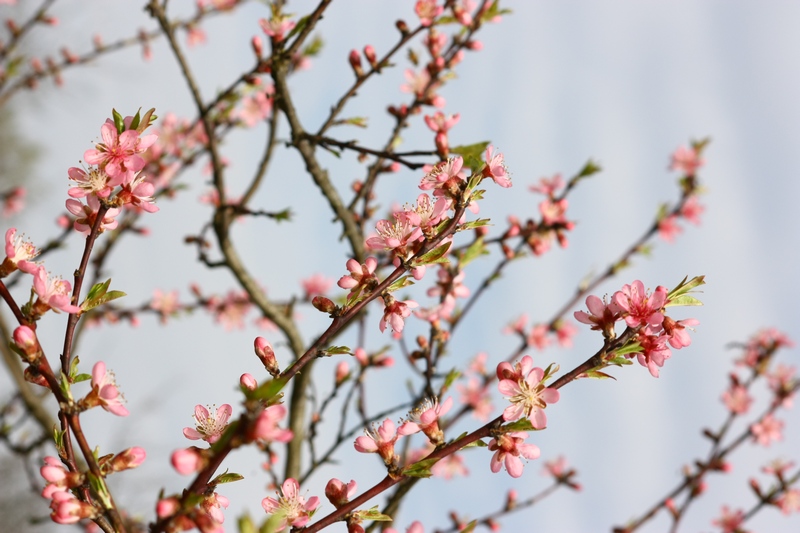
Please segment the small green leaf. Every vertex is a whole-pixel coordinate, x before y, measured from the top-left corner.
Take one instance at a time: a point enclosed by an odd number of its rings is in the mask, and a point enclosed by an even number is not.
[[[99,478],[90,471],[86,473],[90,486],[95,494],[100,500],[104,508],[108,509],[112,508],[111,498],[104,483],[101,478]]]
[[[688,295],[681,295],[670,300],[664,307],[679,306],[703,306],[703,303],[695,297]]]
[[[577,181],[579,179],[585,178],[602,171],[601,166],[597,163],[590,159],[579,172],[575,177],[573,181]]]
[[[253,522],[251,517],[247,513],[238,517],[237,521],[238,531],[240,533],[258,533],[258,530]]]
[[[86,300],[91,300],[100,297],[105,294],[109,286],[110,286],[111,278],[110,278],[104,282],[93,285],[89,291],[87,295]]]
[[[473,533],[477,525],[477,520],[473,520],[464,528],[459,530],[459,533]]]
[[[691,293],[700,291],[694,291],[695,288],[705,284],[704,275],[693,277],[691,280],[687,281],[688,276],[683,279],[675,288],[668,293],[667,298],[668,302],[665,307],[681,305],[686,305],[690,306],[703,305],[700,301],[695,298],[688,296]]]
[[[459,265],[460,269],[465,268],[468,264],[481,255],[488,255],[489,253],[485,245],[484,238],[479,236],[465,251],[459,253]]]
[[[377,505],[367,510],[358,510],[353,513],[357,513],[359,517],[363,520],[380,521],[393,521],[392,517],[381,513]]]
[[[112,115],[114,123],[116,129],[118,134],[122,134],[125,130],[124,122],[124,118],[115,110],[117,109],[112,109]]]
[[[586,378],[603,379],[612,379],[616,381],[616,378],[610,375],[605,373],[598,370],[591,370],[586,372]]]
[[[72,379],[73,383],[78,383],[86,381],[91,379],[92,376],[89,374],[83,373],[75,375]]]
[[[490,225],[491,221],[490,219],[478,219],[473,221],[469,221],[463,224],[458,227],[458,231],[464,231],[473,229],[478,227],[482,227]]]
[[[454,368],[454,369],[450,370],[447,375],[443,384],[440,389],[440,396],[444,394],[449,388],[455,380],[461,376],[461,372]]]
[[[244,477],[237,473],[229,473],[226,471],[225,473],[221,474],[215,478],[210,482],[213,485],[235,482],[244,479]]]
[[[450,152],[462,156],[466,164],[470,160],[475,160],[480,161],[483,154],[490,143],[490,141],[485,141],[467,145],[460,145],[450,148]],[[469,168],[474,168],[474,165],[468,165]]]
[[[347,354],[352,354],[352,350],[346,346],[332,346],[320,351],[320,354],[324,356],[338,355]]]
[[[431,477],[432,474],[430,468],[439,460],[435,458],[431,458],[427,459],[423,459],[406,467],[402,470],[402,474],[411,477],[426,478]]]
[[[464,449],[474,447],[487,447],[488,445],[483,441],[479,439],[477,440],[472,442],[462,447],[462,449]]]
[[[403,276],[397,280],[387,287],[386,291],[391,293],[401,289],[402,288],[413,285],[415,283],[410,280],[408,276]]]
[[[440,260],[448,251],[452,243],[450,242],[446,242],[427,252],[421,256],[414,258],[411,263],[413,267],[431,264],[433,263],[448,262],[447,260],[441,261]]]
[[[621,355],[614,354],[614,356],[606,361],[607,364],[616,366],[620,366],[632,365],[633,361]]]
[[[287,41],[292,37],[297,34],[306,27],[310,19],[310,15],[307,15],[298,20],[296,26],[285,36],[285,41]]]
[[[532,425],[531,421],[527,418],[522,418],[518,420],[502,426],[502,428],[505,432],[522,431],[529,431],[536,430]]]
[[[636,341],[631,341],[626,344],[620,348],[612,351],[615,356],[620,356],[630,354],[637,354],[642,352],[642,347],[640,343]]]
[[[133,118],[130,125],[130,129],[133,130],[137,130],[139,126],[141,119],[141,108],[139,108]]]
[[[261,400],[272,400],[277,396],[287,383],[287,380],[280,378],[275,378],[261,385],[255,390],[250,392],[248,396],[249,398]]]

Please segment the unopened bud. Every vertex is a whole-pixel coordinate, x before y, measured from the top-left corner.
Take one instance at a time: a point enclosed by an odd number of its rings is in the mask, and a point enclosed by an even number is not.
[[[325,494],[328,499],[337,509],[345,505],[349,502],[349,497],[355,494],[357,490],[357,483],[353,480],[346,484],[336,478],[332,478],[327,484],[325,490]]]
[[[24,370],[23,375],[25,380],[30,383],[45,387],[49,386],[44,376],[37,370],[33,366],[29,366]]]
[[[369,63],[373,68],[377,68],[377,59],[375,51],[373,45],[368,45],[363,48],[364,55]]]
[[[12,335],[13,340],[17,348],[24,354],[27,361],[35,361],[42,352],[34,331],[30,327],[22,325],[16,328]]]
[[[114,456],[110,463],[111,471],[116,472],[135,468],[141,465],[146,458],[146,453],[144,449],[140,447],[132,447]]]
[[[252,375],[248,373],[244,373],[240,378],[240,384],[244,389],[251,390],[255,390],[258,385],[257,381]]]
[[[267,371],[273,376],[277,376],[280,372],[280,371],[272,346],[267,340],[262,337],[257,337],[254,342],[255,353],[262,363]]]
[[[193,446],[186,449],[179,449],[172,453],[171,462],[177,472],[182,475],[189,475],[202,469],[204,462],[199,448]]]
[[[347,380],[350,376],[350,372],[348,364],[344,361],[340,361],[336,367],[335,376],[335,385],[339,386]]]
[[[164,518],[169,517],[175,514],[178,510],[180,506],[178,499],[174,497],[158,500],[156,511],[159,518]]]
[[[263,53],[263,43],[261,37],[257,35],[252,38],[251,42],[251,46],[258,60],[261,60]]]
[[[351,66],[356,76],[360,78],[364,75],[360,55],[357,50],[353,49],[350,53],[348,59]]]
[[[436,134],[435,139],[435,143],[437,150],[438,155],[444,160],[448,159],[449,151],[449,145],[448,138],[446,133],[441,131]]]
[[[312,300],[312,306],[321,312],[330,314],[334,312],[337,307],[333,301],[325,297],[321,296],[315,296]]]
[[[404,35],[408,34],[409,30],[408,26],[405,21],[401,20],[397,20],[395,24],[398,30]]]

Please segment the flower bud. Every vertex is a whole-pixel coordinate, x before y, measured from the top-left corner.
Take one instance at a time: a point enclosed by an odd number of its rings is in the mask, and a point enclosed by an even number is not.
[[[179,503],[178,499],[174,497],[165,498],[158,501],[156,510],[158,518],[165,518],[171,516],[176,513],[179,508]]]
[[[240,384],[244,389],[251,390],[255,390],[258,385],[257,381],[250,373],[244,373],[240,378]]]
[[[45,387],[49,386],[47,381],[45,377],[37,370],[33,366],[29,366],[23,371],[23,376],[26,381],[33,384]]]
[[[202,469],[204,462],[199,449],[196,447],[188,447],[190,448],[176,450],[172,455],[171,462],[176,471],[182,475],[189,475]]]
[[[362,66],[361,59],[358,51],[354,49],[350,52],[348,59],[351,66],[353,70],[357,77],[363,77],[364,73]]]
[[[375,51],[372,45],[365,46],[363,51],[365,56],[367,60],[373,68],[377,68],[377,59]]]
[[[348,364],[344,361],[340,361],[336,367],[335,376],[335,384],[337,387],[343,384],[350,376],[350,372]]]
[[[263,53],[263,46],[261,37],[257,35],[252,38],[251,42],[251,46],[258,60],[261,60]]]
[[[114,456],[110,463],[111,471],[117,472],[138,467],[143,463],[146,457],[146,453],[144,449],[140,447],[132,447]]]
[[[25,355],[27,361],[31,362],[36,360],[41,353],[41,349],[34,331],[27,326],[22,325],[16,328],[12,335],[15,344]]]
[[[356,493],[357,489],[356,481],[352,480],[346,484],[336,478],[332,478],[327,484],[325,490],[325,494],[329,501],[338,509],[348,503],[351,496]]]
[[[408,34],[409,30],[408,26],[406,22],[402,20],[397,20],[395,24],[397,28],[401,33],[401,34],[406,35]]]
[[[261,361],[267,371],[274,377],[281,373],[271,345],[267,340],[262,337],[257,337],[254,342],[255,353]]]
[[[322,312],[330,314],[334,312],[337,307],[333,301],[325,297],[321,296],[315,296],[312,300],[312,305],[318,310]]]

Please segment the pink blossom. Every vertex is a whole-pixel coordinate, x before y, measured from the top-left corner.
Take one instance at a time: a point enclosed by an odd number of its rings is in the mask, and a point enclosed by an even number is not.
[[[783,477],[786,472],[793,467],[794,467],[795,463],[791,461],[787,461],[783,459],[778,458],[773,460],[761,469],[765,474],[774,475],[778,477]]]
[[[603,332],[604,337],[609,338],[615,338],[614,324],[620,319],[624,309],[613,299],[608,303],[593,295],[589,295],[585,302],[589,312],[579,311],[575,312],[574,316],[577,321],[582,323],[591,325],[591,330],[598,330]]]
[[[493,411],[493,407],[489,390],[481,381],[475,378],[471,378],[467,385],[456,385],[461,395],[461,403],[470,406],[473,411],[473,416],[477,419],[483,421],[487,420]]]
[[[412,308],[418,307],[418,303],[412,300],[400,301],[394,299],[390,294],[384,297],[385,306],[384,313],[380,321],[379,326],[381,332],[385,331],[387,324],[391,327],[394,332],[401,333],[404,327],[404,319],[410,316]]]
[[[26,189],[22,187],[13,187],[10,191],[0,194],[0,201],[2,201],[2,216],[6,218],[10,217],[22,210],[24,206],[24,199],[26,195]]]
[[[45,305],[57,312],[62,311],[71,314],[79,313],[82,309],[78,306],[71,304],[71,294],[72,289],[71,284],[67,281],[57,277],[50,277],[44,266],[40,266],[34,274],[34,279],[33,286],[41,304]]]
[[[398,429],[398,434],[405,436],[422,431],[429,439],[432,444],[437,445],[444,443],[444,432],[440,429],[438,421],[443,416],[451,409],[453,402],[452,396],[448,398],[440,405],[438,399],[434,397],[433,400],[427,398],[418,406],[409,413],[408,420],[401,425]]]
[[[218,408],[212,407],[214,414],[210,413],[209,409],[203,406],[198,404],[195,408],[194,418],[196,423],[196,429],[189,427],[184,428],[183,433],[185,437],[191,440],[204,440],[210,444],[212,444],[219,440],[227,426],[230,417],[232,413],[232,407],[228,404],[223,404]]]
[[[329,291],[333,283],[331,279],[321,274],[315,274],[301,281],[301,284],[304,290],[304,300],[309,300],[314,296],[319,295],[323,295]]]
[[[794,512],[800,512],[800,489],[786,489],[783,493],[774,500],[775,505],[779,508],[784,515],[788,515]]]
[[[454,4],[452,9],[455,17],[463,26],[470,26],[473,21],[472,13],[476,8],[476,2],[473,0],[460,0]]]
[[[276,404],[266,408],[261,412],[256,420],[251,438],[261,442],[278,442],[285,443],[290,441],[293,437],[293,431],[278,427],[278,423],[286,417],[287,411],[286,407],[281,404]]]
[[[186,38],[188,47],[192,47],[203,44],[207,43],[207,36],[204,30],[200,27],[196,25],[190,25],[186,28],[187,32]]]
[[[229,506],[229,499],[214,492],[210,495],[205,497],[200,507],[212,521],[218,524],[222,524],[224,521],[224,515],[222,509]]]
[[[106,172],[96,167],[90,167],[88,173],[82,169],[75,167],[68,168],[68,178],[76,182],[76,187],[68,189],[68,195],[73,198],[82,198],[90,195],[94,195],[103,198],[108,198],[113,190],[114,186],[110,184],[110,179]]]
[[[410,225],[419,227],[423,234],[430,235],[442,220],[448,208],[448,201],[444,198],[440,198],[434,202],[427,194],[423,193],[418,196],[416,204],[411,208],[406,207],[402,211],[398,211],[394,213],[395,218],[406,221]]]
[[[463,163],[463,159],[460,155],[456,157],[448,159],[447,161],[438,163],[431,168],[423,177],[420,183],[419,188],[423,190],[440,189],[444,188],[449,183],[463,181],[465,177],[462,171]]]
[[[795,345],[786,335],[775,328],[766,328],[758,332],[749,339],[745,347],[745,352],[742,358],[736,361],[737,364],[755,368],[762,360],[765,354],[773,351],[781,347],[791,347]]]
[[[463,476],[465,477],[469,475],[469,471],[464,462],[462,455],[454,453],[443,458],[435,463],[431,468],[431,472],[433,476],[440,477],[449,480],[457,476]]]
[[[276,43],[284,40],[289,32],[296,26],[296,22],[289,20],[287,16],[279,15],[267,20],[263,18],[259,20],[259,24],[266,35],[270,37]]]
[[[697,150],[693,147],[679,146],[671,156],[670,170],[677,170],[688,176],[694,176],[697,170],[706,163],[700,156]]]
[[[234,114],[248,127],[252,127],[271,116],[273,104],[272,94],[275,89],[270,85],[266,90],[257,92],[242,99],[241,108]]]
[[[508,378],[499,380],[498,389],[503,395],[508,396],[511,403],[503,412],[503,419],[507,421],[516,420],[524,416],[528,418],[535,429],[542,429],[546,427],[547,421],[544,411],[548,403],[556,403],[560,397],[559,390],[546,387],[544,370],[538,367],[533,367],[532,357],[525,355],[519,363],[520,374],[513,379]],[[498,376],[500,372],[500,365],[498,365]]]
[[[559,346],[570,348],[573,345],[572,338],[577,334],[578,330],[571,322],[564,320],[559,320],[555,326],[555,332]]]
[[[150,308],[158,313],[162,324],[166,324],[168,317],[176,314],[181,308],[179,301],[178,291],[175,290],[165,293],[159,289],[155,289],[153,293],[153,297],[150,303]]]
[[[337,365],[335,371],[335,382],[336,386],[339,386],[345,382],[349,378],[351,374],[348,363],[345,361],[340,361]]]
[[[665,304],[668,292],[667,288],[659,285],[652,294],[647,294],[641,281],[637,280],[630,285],[624,285],[621,290],[616,292],[612,298],[622,310],[627,313],[624,319],[629,327],[648,326],[656,327],[661,326],[664,316],[661,311]]]
[[[274,351],[270,343],[262,337],[256,337],[254,341],[254,347],[255,353],[264,366],[272,376],[277,376],[280,372],[279,366],[275,356]]]
[[[538,185],[533,185],[529,187],[529,191],[540,193],[551,198],[556,197],[560,190],[564,188],[565,184],[561,174],[556,174],[551,178],[542,177]]]
[[[741,527],[745,519],[745,514],[743,510],[738,509],[733,511],[727,506],[722,506],[722,516],[715,520],[711,524],[722,529],[722,533],[744,533]]]
[[[379,220],[376,225],[377,235],[371,237],[366,240],[366,246],[371,250],[397,250],[402,254],[405,248],[422,237],[422,232],[420,228],[414,225],[405,217],[399,218],[395,215],[395,222],[391,223],[387,220]]]
[[[377,265],[377,259],[374,257],[368,257],[363,265],[354,259],[348,259],[346,266],[350,274],[341,277],[337,283],[340,288],[347,289],[351,289],[350,297],[357,294],[364,288],[368,288],[372,285],[377,285],[377,279],[374,275]]]
[[[362,453],[378,453],[384,461],[385,465],[391,465],[399,459],[394,452],[394,445],[398,438],[395,424],[388,418],[376,429],[374,424],[371,429],[364,429],[365,435],[355,439],[355,449]]]
[[[129,129],[119,134],[113,121],[109,119],[101,126],[102,143],[97,144],[95,149],[87,150],[84,154],[84,160],[91,165],[98,165],[111,179],[110,185],[114,186],[124,182],[130,182],[135,173],[143,169],[145,164],[144,159],[139,155],[156,142],[157,136],[153,134],[140,137],[139,131]]]
[[[72,524],[76,523],[82,519],[95,517],[98,513],[96,509],[88,503],[82,502],[69,492],[63,491],[52,493],[52,500],[50,506],[52,510],[50,517],[53,521],[60,524]]]
[[[490,145],[486,148],[485,155],[485,159],[486,165],[483,170],[484,177],[488,177],[495,181],[498,185],[504,188],[508,188],[512,186],[511,179],[508,173],[507,168],[504,162],[504,157],[502,153],[494,153],[494,147]]]
[[[528,336],[527,341],[528,345],[536,348],[542,350],[550,344],[550,339],[548,338],[549,328],[548,324],[536,324],[531,330]]]
[[[119,392],[113,372],[107,371],[104,362],[98,361],[93,367],[91,385],[93,390],[97,395],[99,401],[99,405],[105,410],[119,416],[126,416],[130,413],[124,405],[124,396]]]
[[[420,23],[424,26],[430,26],[439,15],[443,12],[444,8],[438,5],[437,4],[436,0],[417,0],[415,7],[415,11],[420,19]]]
[[[646,366],[653,377],[659,377],[659,370],[663,365],[665,361],[671,357],[671,351],[667,346],[667,342],[669,338],[667,335],[650,335],[640,332],[637,339],[641,346],[641,352],[635,354],[641,366]],[[632,353],[625,357],[632,357],[634,354]]]
[[[16,228],[9,228],[5,235],[5,248],[6,258],[0,266],[0,276],[4,276],[10,274],[13,270],[18,269],[29,274],[35,274],[40,267],[35,263],[29,261],[36,257],[41,252],[28,240],[24,240],[24,235],[18,236]]]
[[[186,449],[181,449],[174,451],[171,457],[171,462],[176,471],[182,475],[189,475],[202,469],[203,465],[203,459],[198,448],[193,446]]]
[[[759,444],[765,446],[769,446],[774,441],[782,440],[782,431],[784,426],[784,422],[776,418],[772,414],[768,414],[759,422],[751,425],[750,430],[754,440]]]
[[[526,432],[511,432],[500,435],[496,438],[491,440],[488,447],[490,451],[496,451],[490,462],[490,467],[492,472],[497,473],[503,465],[511,477],[517,478],[522,475],[523,465],[520,456],[530,460],[537,459],[540,455],[540,450],[536,445],[530,444],[525,444],[524,441],[528,436]]]
[[[776,396],[776,402],[780,403],[786,408],[791,407],[794,388],[797,382],[795,376],[796,368],[789,365],[777,364],[772,371],[766,374],[767,381],[770,388]]]
[[[695,319],[685,319],[676,321],[669,317],[665,316],[662,324],[665,332],[669,338],[669,344],[677,350],[690,345],[691,339],[688,333],[687,329],[693,329],[692,326],[698,325],[699,321]]]
[[[680,210],[680,215],[690,222],[696,225],[700,225],[700,215],[705,211],[705,207],[699,203],[696,196],[689,196],[684,203]]]
[[[416,72],[412,69],[406,69],[404,73],[406,79],[408,83],[401,86],[401,91],[414,94],[420,100],[424,99],[426,91],[430,90],[429,84],[431,80],[429,72],[425,69]]]
[[[306,502],[305,498],[299,494],[299,484],[294,478],[288,478],[283,484],[277,499],[268,497],[262,500],[262,506],[267,513],[272,514],[280,518],[280,522],[274,531],[281,531],[288,526],[301,527],[308,523],[315,510],[320,502],[317,496],[312,497]]]
[[[75,230],[88,235],[94,224],[100,209],[101,204],[97,196],[91,195],[86,197],[87,204],[82,204],[79,200],[71,199],[66,200],[66,207],[69,212],[76,217],[73,226]],[[106,210],[98,231],[101,233],[106,230],[112,230],[116,228],[119,223],[114,219],[120,212],[119,208],[112,207]]]
[[[117,194],[115,198],[116,199],[129,208],[139,209],[146,212],[151,213],[159,211],[159,207],[154,204],[154,196],[155,188],[153,184],[146,180],[145,174],[139,174],[128,184],[123,184],[122,188]]]
[[[505,334],[509,334],[516,333],[520,335],[525,336],[526,325],[528,318],[527,314],[522,313],[514,322],[508,324],[502,331]]]
[[[682,228],[677,223],[677,215],[670,215],[658,221],[658,232],[660,237],[667,242],[673,243],[678,234],[682,233]]]
[[[753,399],[748,393],[747,389],[737,382],[736,383],[732,383],[730,388],[724,392],[721,399],[730,412],[736,414],[745,414],[749,409],[752,403]]]
[[[325,494],[328,499],[337,509],[348,503],[350,499],[357,493],[357,484],[353,479],[347,484],[333,477],[327,484],[325,490]]]
[[[121,452],[113,457],[110,462],[111,471],[116,472],[137,468],[139,466],[146,460],[146,451],[140,447],[131,447]]]
[[[460,114],[446,116],[441,111],[437,111],[434,115],[425,115],[424,120],[427,126],[433,131],[439,133],[445,133],[458,123],[460,119]]]

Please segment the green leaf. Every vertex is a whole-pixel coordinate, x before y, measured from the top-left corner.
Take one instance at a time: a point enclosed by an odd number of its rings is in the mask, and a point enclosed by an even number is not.
[[[586,372],[586,378],[603,379],[610,379],[617,380],[614,377],[598,370],[591,370]]]
[[[276,378],[262,384],[256,389],[248,394],[249,398],[268,401],[276,398],[287,382],[287,380],[280,378]]]
[[[463,529],[458,530],[461,533],[473,533],[477,525],[477,520],[473,520]]]
[[[346,346],[332,346],[320,351],[320,354],[324,356],[338,355],[347,354],[352,354],[352,350]]]
[[[633,364],[632,360],[620,355],[617,355],[615,352],[614,356],[606,361],[607,364],[617,366],[624,366]]]
[[[112,508],[111,498],[104,483],[101,478],[99,478],[90,471],[86,473],[91,489],[100,500],[104,508],[108,509]]]
[[[464,250],[458,254],[459,260],[459,267],[463,270],[468,264],[481,255],[488,255],[489,252],[485,245],[484,238],[479,236],[466,250]]]
[[[696,276],[687,281],[688,276],[683,279],[678,285],[668,293],[667,298],[668,302],[665,307],[681,305],[694,306],[703,304],[694,297],[688,296],[691,293],[701,291],[694,291],[694,289],[705,284],[704,275]]]
[[[394,292],[408,286],[414,285],[414,282],[410,280],[408,276],[403,276],[397,280],[390,285],[386,290],[388,292]]]
[[[381,521],[393,521],[392,517],[381,513],[377,505],[367,510],[359,510],[355,511],[362,520]]]
[[[461,376],[461,372],[454,368],[454,369],[450,370],[447,375],[443,384],[440,389],[440,396],[444,394],[449,388],[455,380]]]
[[[240,533],[258,533],[258,530],[253,522],[251,517],[247,513],[238,517],[237,521],[238,531]]]
[[[431,477],[432,474],[430,468],[439,460],[435,458],[431,458],[427,459],[423,459],[406,467],[402,470],[402,474],[411,477],[426,478]]]
[[[297,34],[306,27],[310,19],[310,15],[307,15],[298,20],[296,26],[285,36],[285,41],[287,41],[292,37]]]
[[[602,171],[602,167],[597,163],[590,159],[573,179],[576,183],[578,179],[582,179],[590,176],[594,174]]]
[[[532,425],[531,421],[527,418],[522,418],[518,420],[502,426],[501,427],[505,432],[522,431],[534,431],[536,430]]]
[[[91,374],[82,373],[75,375],[72,379],[73,383],[78,383],[86,381],[91,379]]]
[[[130,127],[131,130],[137,130],[139,126],[141,119],[141,106],[137,111],[137,112],[134,116],[131,122]]]
[[[472,442],[462,447],[462,449],[464,449],[474,447],[487,447],[488,445],[483,441],[479,439],[477,440]]]
[[[95,284],[91,288],[88,292],[86,299],[87,301],[93,299],[98,298],[105,294],[109,286],[110,286],[111,278],[110,278],[104,282]]]
[[[440,260],[448,251],[452,243],[447,241],[446,243],[442,244],[420,256],[413,259],[411,265],[416,267],[435,263],[448,262],[448,259]]]
[[[490,219],[478,219],[473,221],[469,221],[463,224],[458,227],[458,231],[464,231],[473,229],[478,227],[482,227],[490,225],[491,221]]]
[[[318,55],[321,51],[323,47],[324,43],[323,39],[316,35],[315,35],[308,44],[304,47],[301,55],[311,57]]]
[[[122,134],[125,130],[124,122],[124,118],[115,110],[117,109],[112,109],[112,115],[115,126],[118,134]]]
[[[450,148],[450,152],[459,155],[463,157],[465,166],[466,166],[476,171],[484,165],[483,161],[481,159],[486,149],[490,143],[490,141],[485,141],[467,145],[461,145]]]
[[[226,471],[225,473],[221,474],[215,478],[210,482],[213,485],[235,482],[244,479],[244,477],[237,473],[229,473]]]
[[[615,356],[620,356],[628,354],[637,354],[642,352],[642,347],[640,343],[636,341],[630,341],[620,348],[612,351]]]
[[[689,295],[684,295],[673,298],[664,307],[679,306],[702,306],[703,304],[701,301],[694,297]]]

